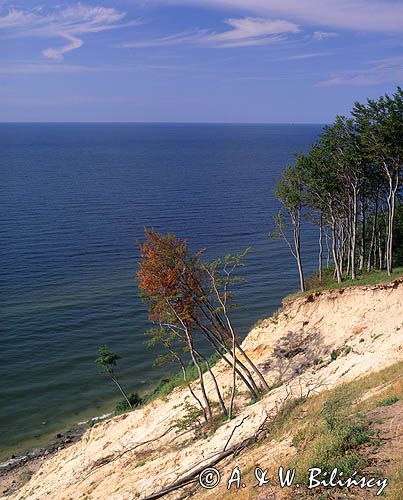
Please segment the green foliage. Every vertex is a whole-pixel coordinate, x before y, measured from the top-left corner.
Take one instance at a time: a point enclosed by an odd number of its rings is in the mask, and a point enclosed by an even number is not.
[[[335,361],[340,355],[344,356],[350,353],[352,349],[351,346],[344,346],[343,348],[337,349],[332,350],[330,357],[331,357],[331,361]]]
[[[202,425],[202,419],[203,413],[201,409],[187,402],[184,403],[184,408],[186,412],[183,417],[174,421],[174,423],[178,433],[182,431],[194,430],[198,430]]]
[[[399,86],[393,95],[385,95],[375,100],[368,99],[364,104],[356,103],[350,117],[338,116],[333,124],[325,127],[319,140],[306,155],[297,156],[293,165],[287,166],[274,191],[283,206],[274,219],[275,228],[271,236],[285,240],[297,261],[302,291],[304,289],[302,265],[300,255],[303,250],[300,241],[300,223],[303,218],[320,227],[320,270],[322,270],[323,248],[323,238],[325,233],[329,253],[335,267],[337,283],[349,278],[341,270],[348,268],[354,281],[358,268],[386,267],[390,276],[393,266],[403,266],[403,212],[400,201],[403,160],[403,91]],[[329,279],[334,282],[332,274]],[[392,207],[395,202],[395,213]]]
[[[353,286],[375,285],[388,282],[394,280],[403,276],[403,267],[395,268],[389,277],[386,271],[380,271],[375,269],[369,273],[364,272],[357,274],[357,278],[354,280],[346,278],[341,284],[334,282],[333,277],[333,268],[324,271],[324,276],[322,282],[319,282],[317,278],[317,273],[307,280],[307,290],[304,292],[297,292],[284,298],[283,301],[286,302],[295,298],[326,290],[347,288]]]
[[[126,412],[141,405],[143,401],[141,397],[140,397],[138,393],[132,393],[127,396],[129,401],[131,405],[131,409],[126,399],[122,398],[124,399],[119,400],[115,407],[115,414],[118,414]]]
[[[120,358],[120,356],[110,351],[108,346],[105,344],[100,346],[97,352],[98,356],[96,363],[102,367],[104,371],[108,372],[112,371],[114,366],[116,366],[117,362]]]
[[[185,384],[182,371],[174,374],[169,377],[161,379],[153,389],[143,397],[143,405],[158,398],[165,398],[177,387],[181,387]],[[190,362],[185,368],[187,381],[191,382],[197,379],[198,375],[196,367]],[[218,354],[213,354],[208,360],[211,367],[215,365],[218,360],[220,359]],[[203,373],[208,369],[204,363],[201,366]]]
[[[298,480],[306,481],[307,471],[310,467],[319,467],[323,470],[329,472],[336,468],[343,472],[347,477],[364,465],[365,461],[359,452],[359,447],[370,440],[369,425],[365,418],[357,412],[351,413],[351,407],[355,394],[348,385],[332,391],[331,395],[324,403],[320,412],[320,417],[317,421],[314,428],[310,427],[303,427],[293,436],[293,444],[299,449],[300,454],[293,462],[293,466],[303,463],[303,468],[297,467]]]
[[[377,405],[379,407],[389,406],[395,404],[400,399],[395,395],[392,396],[387,398],[386,398],[380,401]]]

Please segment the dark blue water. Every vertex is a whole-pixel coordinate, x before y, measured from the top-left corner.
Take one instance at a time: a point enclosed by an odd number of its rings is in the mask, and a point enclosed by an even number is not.
[[[245,271],[247,283],[240,287],[237,297],[242,306],[236,315],[236,325],[243,335],[257,319],[270,315],[279,305],[281,297],[298,287],[296,269],[285,244],[267,238],[272,229],[272,218],[279,206],[271,194],[277,178],[294,153],[306,150],[322,130],[314,125],[263,125],[55,124],[0,124],[1,199],[0,234],[1,255],[0,432],[3,455],[37,443],[69,424],[111,409],[118,396],[110,383],[99,374],[94,360],[97,347],[104,342],[123,356],[118,371],[128,389],[140,389],[162,375],[151,366],[155,353],[148,351],[143,344],[143,333],[149,326],[145,309],[139,298],[135,278],[138,257],[135,241],[142,238],[144,225],[189,239],[193,248],[207,247],[207,256],[212,258],[252,246]],[[317,260],[310,260],[314,247],[313,235],[309,231],[303,236],[308,272]]]

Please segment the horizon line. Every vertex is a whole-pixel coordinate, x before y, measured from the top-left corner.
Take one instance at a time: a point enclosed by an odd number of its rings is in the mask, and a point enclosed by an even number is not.
[[[202,121],[60,121],[0,121],[0,125],[15,124],[89,124],[93,125],[114,124],[127,124],[150,125],[229,125],[325,125],[331,122],[250,122]]]

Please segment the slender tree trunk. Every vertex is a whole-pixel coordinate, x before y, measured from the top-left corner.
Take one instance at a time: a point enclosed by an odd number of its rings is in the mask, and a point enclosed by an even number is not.
[[[202,395],[202,399],[205,407],[205,417],[206,421],[210,421],[212,419],[212,415],[211,406],[206,392],[203,375],[203,372],[197,359],[195,355],[193,343],[190,335],[186,327],[185,332],[190,353],[193,362],[197,370]]]
[[[205,406],[205,418],[206,422],[212,420],[212,415],[211,406],[206,393],[202,370],[195,355],[192,336],[187,325],[183,320],[177,313],[167,299],[167,304],[171,311],[175,316],[180,323],[183,329],[185,335],[192,361],[197,370],[199,379],[200,387],[202,395],[202,399]]]
[[[351,248],[350,241],[350,237],[348,234],[347,257],[347,263],[346,274],[348,277],[350,273],[351,261]]]
[[[381,233],[379,229],[378,231],[378,250],[379,266],[379,270],[382,270],[383,268],[383,257],[382,250]]]
[[[392,273],[393,255],[393,231],[395,212],[395,203],[396,193],[398,188],[399,182],[399,173],[397,170],[394,178],[391,172],[385,163],[384,168],[388,177],[389,183],[389,189],[387,197],[388,213],[387,235],[386,246],[386,267],[389,277]]]
[[[187,378],[186,369],[185,365],[184,365],[182,360],[173,350],[169,349],[170,351],[178,361],[180,364],[182,370],[184,381],[188,388],[192,396],[198,404],[203,412],[205,420],[206,420],[206,414],[205,409],[202,403],[193,390]]]
[[[357,218],[357,189],[355,185],[353,187],[353,212],[352,216],[351,235],[351,278],[356,280],[356,269],[355,265],[356,249],[356,240]]]
[[[217,395],[224,416],[228,416],[228,412],[225,405],[224,401],[222,397],[220,389],[218,385],[217,380],[212,370],[209,362],[207,358],[200,353],[200,352],[195,350],[196,354],[202,359],[203,359],[206,364],[207,369],[213,381]]]
[[[339,250],[339,262],[340,274],[343,275],[344,265],[345,244],[344,227],[342,223],[339,230],[339,246],[338,244]]]
[[[252,398],[257,398],[259,394],[259,389],[253,379],[252,375],[244,364],[238,359],[237,364],[236,373],[241,379],[247,387],[250,393]],[[208,330],[205,326],[201,324],[196,321],[198,325],[203,331],[205,333],[206,337],[217,353],[220,357],[224,361],[231,367],[233,366],[233,362],[225,356],[221,350],[222,349],[229,354],[232,354],[225,344]],[[241,368],[244,372],[244,373],[240,371]]]
[[[377,193],[375,200],[374,214],[372,228],[371,236],[370,247],[368,254],[367,268],[367,272],[371,272],[372,260],[371,262],[374,247],[375,243],[376,233],[377,218],[378,206],[378,195]]]
[[[342,281],[339,265],[337,257],[336,247],[337,243],[336,226],[336,222],[334,216],[332,216],[332,225],[331,229],[332,233],[332,250],[336,276],[337,278],[337,282],[340,284]]]
[[[396,196],[395,191],[392,196],[391,205],[390,227],[389,248],[388,250],[389,254],[389,264],[388,275],[391,275],[393,271],[393,229],[394,227],[395,209]]]
[[[360,253],[359,262],[359,269],[360,273],[363,270],[364,264],[366,246],[365,243],[366,219],[365,201],[363,196],[362,196],[360,204],[361,229]]]
[[[250,358],[242,348],[240,344],[237,341],[237,347],[240,352],[250,367],[256,374],[260,381],[264,389],[267,391],[270,389],[267,383],[259,369],[257,368]]]
[[[325,239],[327,251],[326,262],[326,268],[329,269],[330,263],[330,253],[331,255],[329,240],[328,228],[326,226],[325,235]]]
[[[323,274],[323,267],[322,263],[323,255],[323,243],[322,239],[323,225],[323,217],[322,213],[320,213],[319,232],[319,264],[318,271],[319,281],[322,282]]]
[[[126,393],[116,378],[113,372],[111,370],[109,373],[111,377],[111,378],[116,385],[126,401],[131,409],[133,408],[132,404],[130,402]]]
[[[300,282],[300,288],[303,293],[305,291],[305,287],[303,271],[302,263],[301,258],[300,235],[300,214],[298,213],[294,219],[293,217],[294,237],[294,241],[295,251],[298,269]]]

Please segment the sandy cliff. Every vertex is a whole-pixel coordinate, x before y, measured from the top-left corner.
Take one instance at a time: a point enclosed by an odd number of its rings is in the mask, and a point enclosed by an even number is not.
[[[268,382],[273,388],[263,399],[253,404],[248,404],[246,394],[234,420],[222,424],[213,432],[197,437],[192,430],[177,432],[173,424],[184,414],[183,402],[192,400],[186,388],[177,389],[165,400],[157,400],[143,408],[99,424],[88,430],[80,442],[62,451],[45,463],[26,485],[10,498],[17,499],[89,499],[128,500],[146,497],[187,475],[202,466],[213,464],[219,454],[256,434],[260,426],[276,412],[284,399],[309,392],[313,394],[389,366],[403,358],[403,280],[386,285],[359,287],[324,292],[296,299],[286,304],[278,314],[254,327],[243,343],[244,348],[261,368]],[[266,449],[268,461],[282,461],[295,451],[288,441],[270,443]],[[228,393],[231,377],[230,369],[218,362],[214,369],[224,393]],[[209,495],[200,489],[194,491],[193,495]],[[179,497],[182,492],[171,493],[173,499]],[[249,454],[248,461],[259,458]],[[239,463],[246,462],[241,453]],[[222,466],[230,464],[230,457]],[[332,351],[336,351],[338,356],[331,356]],[[240,383],[239,388],[241,394],[244,389]]]

